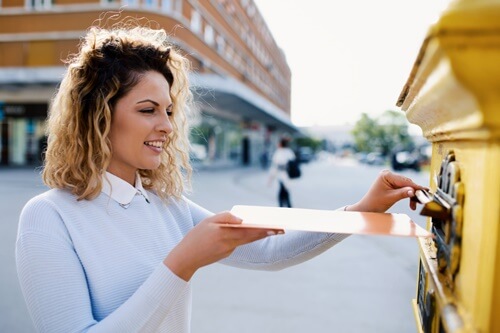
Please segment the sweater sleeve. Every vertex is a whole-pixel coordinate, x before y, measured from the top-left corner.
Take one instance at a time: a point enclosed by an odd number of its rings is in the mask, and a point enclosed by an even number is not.
[[[204,219],[214,215],[214,213],[198,205],[185,197],[182,199],[185,201],[188,206],[194,226],[195,226],[199,223]]]
[[[343,234],[312,232],[297,231],[291,230],[282,235],[271,236],[255,242],[238,247],[231,256],[223,260],[222,263],[232,266],[249,269],[274,271],[272,270],[279,270],[299,264],[312,258],[326,251],[349,236],[349,234]]]
[[[238,247],[228,258],[221,260],[221,263],[231,266],[242,268],[260,270],[278,270],[299,264],[312,258],[324,252],[340,242],[349,236],[348,234],[333,234],[313,232],[287,231],[285,235],[271,236],[255,242]],[[205,218],[213,214],[189,200],[185,199],[189,206],[192,216],[195,225]]]
[[[26,205],[21,214],[16,250],[16,261],[20,285],[35,326],[39,332],[125,332],[154,331],[162,322],[175,302],[184,291],[188,284],[170,271],[163,264],[159,265],[132,296],[108,316],[99,322],[94,319],[86,276],[63,222],[56,209],[48,202],[33,199]]]

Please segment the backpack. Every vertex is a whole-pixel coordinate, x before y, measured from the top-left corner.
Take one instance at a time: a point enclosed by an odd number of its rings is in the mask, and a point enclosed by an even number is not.
[[[301,174],[300,165],[299,167],[299,162],[297,159],[293,159],[288,161],[286,170],[289,178],[291,179],[300,178]]]

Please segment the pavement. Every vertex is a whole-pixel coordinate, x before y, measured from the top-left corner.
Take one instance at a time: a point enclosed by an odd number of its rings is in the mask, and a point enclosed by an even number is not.
[[[343,333],[382,332],[387,333],[416,332],[416,325],[411,306],[411,299],[415,297],[418,262],[418,247],[415,239],[380,236],[366,236],[356,235],[349,238],[323,254],[305,263],[277,272],[246,271],[220,265],[212,265],[199,270],[193,280],[194,289],[193,304],[193,333],[225,332],[251,333],[284,332],[288,333],[311,332],[339,332]],[[361,165],[350,159],[338,159],[332,158],[303,166],[303,177],[293,185],[292,200],[295,207],[318,209],[332,209],[357,201],[364,193],[383,167]],[[206,197],[196,190],[192,195],[194,200],[215,211],[229,209],[234,204],[262,205],[271,206],[276,205],[277,186],[266,187],[267,174],[258,170],[252,170],[245,174],[226,174],[236,186],[224,202],[216,200],[214,196]],[[395,205],[389,212],[406,213],[421,226],[425,226],[425,219],[409,209],[406,201]],[[214,174],[203,181],[203,191],[225,193],[226,189]],[[428,184],[428,173],[401,172],[421,184]]]
[[[411,299],[415,297],[418,257],[418,247],[414,239],[379,236],[353,236],[323,254],[305,263],[277,272],[263,272],[237,269],[217,264],[200,269],[192,280],[194,290],[192,333],[257,332],[261,333],[274,332],[296,333],[301,332],[389,332],[417,332],[411,308]],[[19,288],[15,271],[14,252],[18,215],[24,204],[31,197],[46,190],[36,170],[27,169],[0,169],[0,263],[3,267],[0,279],[0,332],[29,333],[34,331]],[[381,168],[359,165],[353,160],[332,158],[304,165],[302,178],[293,185],[292,200],[296,207],[322,209],[333,209],[356,201],[364,193]],[[256,167],[228,167],[222,168],[198,167],[193,176],[193,190],[187,195],[195,202],[213,211],[229,210],[234,204],[276,206],[276,184],[267,187],[267,171]],[[425,220],[409,210],[405,201],[393,207],[392,211],[407,213],[421,226]],[[428,174],[408,172],[407,176],[422,184],[428,183]]]

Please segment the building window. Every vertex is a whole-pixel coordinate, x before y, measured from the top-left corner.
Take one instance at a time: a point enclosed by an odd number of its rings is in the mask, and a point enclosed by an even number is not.
[[[247,8],[247,13],[250,18],[254,18],[252,17],[254,16],[256,12],[256,8],[252,5]]]
[[[51,8],[52,4],[52,0],[27,0],[26,2],[26,6],[29,8],[40,10]]]
[[[204,38],[206,43],[210,45],[212,45],[214,42],[214,33],[213,28],[209,25],[207,24],[205,27]]]
[[[183,0],[175,0],[175,6],[174,11],[180,14],[182,14]]]
[[[172,9],[173,5],[172,0],[162,0],[161,5],[162,11],[165,12],[169,13],[172,12],[173,8]]]
[[[130,7],[137,7],[138,3],[138,1],[136,0],[122,0],[122,4],[125,6]]]
[[[228,46],[226,49],[225,55],[226,59],[227,59],[233,63],[234,66],[233,58],[234,56],[234,52],[231,46]]]
[[[226,45],[224,38],[220,35],[218,35],[216,39],[217,48],[218,52],[223,53],[225,49],[225,43]]]
[[[144,4],[145,7],[150,8],[157,8],[158,5],[157,1],[159,0],[143,0]]]
[[[190,27],[191,25],[191,30],[196,33],[200,33],[201,31],[201,17],[200,13],[195,10],[192,10],[191,17],[191,22]]]

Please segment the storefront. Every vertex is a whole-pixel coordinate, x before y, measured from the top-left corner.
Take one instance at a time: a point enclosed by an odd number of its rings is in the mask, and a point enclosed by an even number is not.
[[[258,122],[244,121],[239,122],[232,120],[214,116],[203,116],[198,124],[191,129],[190,140],[192,148],[191,156],[193,161],[202,163],[207,165],[216,163],[220,165],[253,165],[259,163],[266,165],[271,150],[273,149],[272,138],[278,135],[274,129]]]
[[[214,162],[227,164],[254,165],[260,164],[266,167],[270,155],[276,147],[280,137],[284,135],[291,136],[299,132],[286,115],[274,105],[241,83],[228,77],[210,74],[194,75],[190,78],[193,88],[194,97],[200,107],[202,116],[192,130],[191,139],[195,151],[199,151],[199,157],[204,157],[203,162],[209,164]]]
[[[0,103],[0,165],[7,165],[15,166],[26,165],[40,165],[45,142],[44,126],[48,105],[43,103]]]

